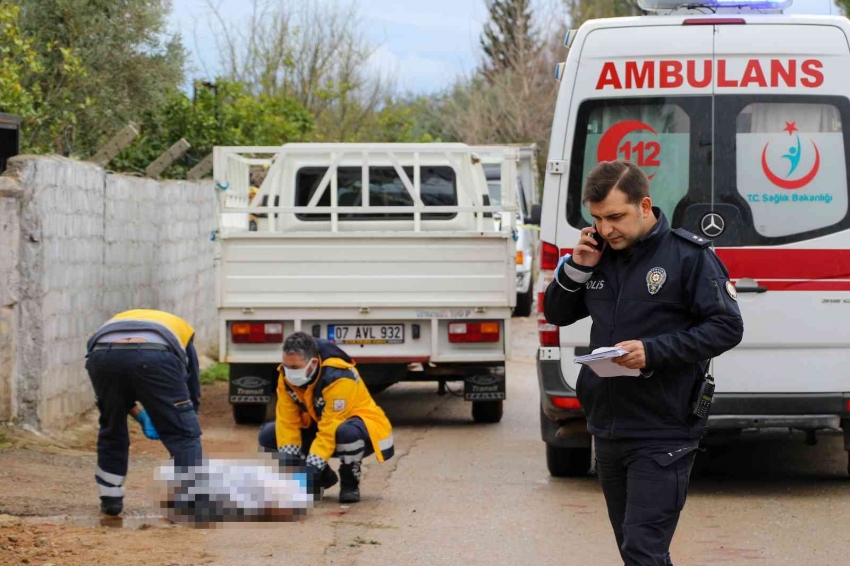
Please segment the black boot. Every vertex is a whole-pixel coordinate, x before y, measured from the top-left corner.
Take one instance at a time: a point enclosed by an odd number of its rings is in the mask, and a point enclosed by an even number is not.
[[[322,489],[326,490],[338,483],[339,479],[336,473],[330,466],[331,465],[326,465],[323,469],[320,476],[319,483]]]
[[[103,496],[101,499],[101,512],[110,516],[116,516],[120,515],[123,509],[123,497],[113,497]]]
[[[361,465],[359,462],[350,464],[341,464],[339,470],[339,475],[341,483],[339,498],[339,503],[355,503],[360,501],[360,495],[359,486],[361,475]]]

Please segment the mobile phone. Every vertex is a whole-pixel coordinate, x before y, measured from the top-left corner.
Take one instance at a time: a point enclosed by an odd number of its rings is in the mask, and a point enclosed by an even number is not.
[[[604,246],[604,240],[599,234],[594,223],[592,227],[594,231],[590,234],[595,242],[594,249],[598,251],[602,251]]]

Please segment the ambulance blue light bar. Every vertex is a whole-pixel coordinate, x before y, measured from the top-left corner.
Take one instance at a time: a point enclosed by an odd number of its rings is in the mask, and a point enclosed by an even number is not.
[[[726,8],[781,10],[790,6],[794,0],[696,0],[692,2],[682,2],[682,0],[638,0],[638,4],[643,10],[655,12],[656,11],[672,11],[687,7],[688,9],[703,8],[709,8],[713,9]]]

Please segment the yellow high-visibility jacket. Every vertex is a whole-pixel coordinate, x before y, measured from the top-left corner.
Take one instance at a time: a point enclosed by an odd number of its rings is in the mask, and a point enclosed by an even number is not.
[[[355,363],[338,347],[326,340],[319,340],[319,375],[307,386],[303,388],[294,386],[287,381],[283,367],[279,368],[278,398],[276,410],[276,435],[278,447],[301,445],[301,429],[310,427],[314,422],[318,424],[318,432],[308,454],[313,455],[327,462],[336,450],[336,429],[351,417],[360,417],[364,422],[372,442],[377,459],[381,462],[393,456],[394,449],[391,425],[383,410],[375,403],[355,367]]]
[[[156,332],[167,342],[174,354],[178,356],[186,366],[187,372],[187,385],[192,403],[196,413],[199,408],[201,391],[199,380],[199,362],[196,350],[193,343],[195,331],[187,321],[173,314],[163,311],[148,309],[134,309],[116,314],[99,328],[89,340],[87,346],[89,354],[100,338],[111,332],[128,332],[144,330]]]

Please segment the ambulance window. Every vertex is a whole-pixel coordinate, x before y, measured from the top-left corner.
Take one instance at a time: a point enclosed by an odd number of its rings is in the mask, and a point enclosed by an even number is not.
[[[576,205],[580,203],[584,180],[597,162],[625,159],[638,164],[650,178],[651,194],[654,205],[660,207],[668,218],[672,218],[677,206],[688,194],[690,185],[691,159],[691,117],[679,103],[663,99],[642,99],[638,100],[613,100],[587,101],[580,107],[570,174],[570,195],[568,207],[568,220],[576,227],[592,222],[587,207],[581,204],[581,214],[576,216]]]
[[[752,227],[758,235],[768,238],[783,238],[823,229],[837,224],[846,218],[848,210],[848,192],[845,144],[841,112],[837,106],[831,104],[784,102],[759,102],[749,104],[737,115],[736,134],[736,187],[741,199],[746,202],[752,216]]]
[[[370,206],[374,207],[391,206],[413,206],[413,200],[393,167],[376,166],[369,168]],[[437,167],[422,167],[420,171],[421,183],[421,198],[425,206],[454,206],[458,205],[456,176],[454,170],[449,166]],[[362,167],[339,167],[337,171],[338,183],[338,206],[362,206]],[[327,170],[327,167],[303,167],[296,174],[296,191],[295,198],[296,206],[307,206],[318,188]],[[414,214],[392,213],[340,214],[339,220],[357,220],[412,219]],[[298,220],[330,220],[330,214],[311,214],[297,214]],[[421,215],[423,219],[450,219],[456,217],[456,213],[429,213]],[[318,207],[329,207],[331,193],[329,185],[318,202]],[[412,167],[402,167],[408,177],[412,182],[414,172]]]

